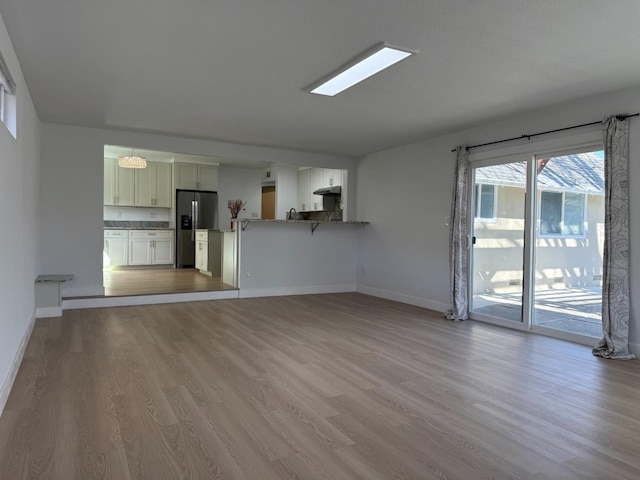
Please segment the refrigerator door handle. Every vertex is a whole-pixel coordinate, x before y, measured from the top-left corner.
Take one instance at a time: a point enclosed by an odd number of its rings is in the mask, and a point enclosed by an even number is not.
[[[191,204],[191,241],[195,241],[195,229],[196,225],[195,221],[196,209],[196,201],[192,199]]]
[[[199,223],[199,204],[198,200],[196,200],[194,201],[195,205],[195,211],[194,226],[194,230],[200,226]]]

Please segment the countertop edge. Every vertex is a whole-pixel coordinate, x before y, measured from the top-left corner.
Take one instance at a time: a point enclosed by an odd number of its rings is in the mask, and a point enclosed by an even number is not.
[[[175,228],[169,227],[103,227],[103,230],[171,230],[175,230]]]
[[[235,223],[243,223],[247,222],[252,223],[282,223],[289,224],[293,223],[312,224],[325,224],[348,225],[366,225],[371,223],[367,221],[341,221],[319,220],[292,220],[270,219],[232,219],[231,221]]]

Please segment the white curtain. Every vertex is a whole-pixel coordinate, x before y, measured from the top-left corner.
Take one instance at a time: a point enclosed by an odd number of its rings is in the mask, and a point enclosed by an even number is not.
[[[593,349],[593,355],[614,359],[632,359],[636,357],[628,351],[629,322],[630,318],[629,285],[629,181],[628,173],[629,165],[629,118],[612,116],[603,120],[603,133],[605,148],[605,230],[603,266],[602,313],[603,337]]]
[[[468,187],[469,159],[469,152],[466,146],[458,146],[452,202],[450,218],[449,256],[450,272],[450,288],[451,308],[445,312],[445,318],[456,321],[468,319],[468,271],[469,251],[468,222],[468,201],[469,191]]]

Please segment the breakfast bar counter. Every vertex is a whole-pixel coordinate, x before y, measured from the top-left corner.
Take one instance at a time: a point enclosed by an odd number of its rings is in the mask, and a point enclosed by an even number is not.
[[[311,226],[311,233],[315,232],[318,226],[325,224],[336,225],[361,225],[363,226],[369,224],[369,222],[361,221],[346,221],[324,220],[312,220],[292,219],[288,220],[274,219],[243,219],[233,219],[232,222],[240,225],[243,232],[250,223],[259,223],[282,224],[306,224]]]
[[[234,219],[234,225],[238,264],[237,267],[239,295],[243,297],[327,293],[355,291],[357,281],[359,252],[358,243],[362,230],[369,222],[355,221]]]

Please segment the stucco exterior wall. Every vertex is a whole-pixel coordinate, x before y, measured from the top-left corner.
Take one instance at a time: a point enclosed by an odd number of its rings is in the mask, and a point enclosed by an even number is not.
[[[496,190],[497,194],[497,221],[474,221],[474,233],[476,240],[473,250],[473,293],[507,293],[521,290],[522,284],[524,249],[523,231],[524,227],[524,188],[498,186]],[[586,212],[587,222],[585,236],[581,238],[565,237],[544,237],[536,239],[535,272],[536,288],[576,287],[601,285],[604,232],[604,196],[587,195]]]

